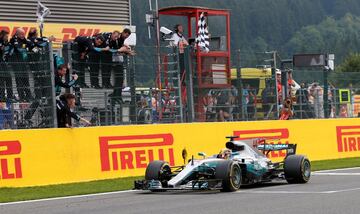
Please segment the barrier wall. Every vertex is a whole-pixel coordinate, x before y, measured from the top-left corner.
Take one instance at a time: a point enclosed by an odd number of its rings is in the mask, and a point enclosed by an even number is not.
[[[67,129],[21,130],[0,131],[0,187],[20,187],[75,182],[143,175],[148,162],[157,159],[163,159],[168,161],[173,165],[181,165],[183,161],[181,155],[182,150],[186,148],[190,158],[192,154],[196,157],[198,152],[202,151],[209,155],[217,153],[224,145],[226,141],[225,136],[237,135],[242,139],[257,137],[264,137],[275,143],[285,143],[289,142],[298,144],[298,154],[305,154],[312,160],[331,159],[360,156],[360,119],[339,119],[337,120],[303,120],[248,122],[172,124],[102,127]],[[269,154],[273,160],[281,160],[286,154],[282,152],[273,152]]]
[[[94,24],[90,25],[89,24],[57,23],[44,23],[44,36],[48,37],[52,35],[56,38],[56,42],[62,43],[63,42],[75,39],[75,37],[80,35],[83,36],[91,36],[101,32],[111,32],[115,30],[123,31],[123,26],[110,25],[98,25]],[[26,34],[33,28],[38,28],[38,24],[35,22],[2,22],[0,25],[0,30],[7,30],[11,35],[15,34],[16,29],[21,27],[25,30]]]

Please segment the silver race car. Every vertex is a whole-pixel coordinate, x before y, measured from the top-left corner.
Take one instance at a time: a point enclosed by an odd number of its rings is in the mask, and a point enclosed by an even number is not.
[[[219,154],[208,157],[203,153],[198,154],[203,159],[194,159],[193,155],[186,165],[180,166],[170,166],[167,162],[158,160],[150,163],[147,167],[145,174],[145,180],[138,180],[134,182],[135,189],[148,190],[155,192],[170,190],[212,190],[216,189],[229,192],[238,190],[241,186],[250,184],[270,182],[275,179],[281,179],[285,180],[289,183],[308,183],[311,173],[311,165],[309,159],[302,155],[296,155],[296,144],[268,144],[265,139],[255,139],[243,141],[236,141],[237,136],[231,136],[226,144],[226,148],[221,150]],[[279,151],[286,150],[286,156],[282,162],[273,162],[265,156],[272,151]],[[186,150],[183,150],[183,157],[186,161]]]

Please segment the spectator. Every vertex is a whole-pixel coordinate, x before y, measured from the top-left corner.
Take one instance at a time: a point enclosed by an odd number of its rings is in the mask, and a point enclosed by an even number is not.
[[[0,130],[3,129],[8,129],[12,127],[13,121],[12,122],[13,117],[12,112],[10,108],[10,103],[6,102],[1,102],[0,100]]]
[[[13,99],[12,80],[10,73],[7,68],[6,61],[5,63],[7,53],[6,52],[9,47],[8,44],[8,38],[9,32],[3,30],[1,31],[0,32],[0,101],[6,101],[5,97],[7,97],[7,99]],[[5,88],[6,90],[6,95],[5,92]]]
[[[178,48],[179,58],[180,75],[182,85],[186,84],[185,83],[185,78],[184,73],[185,69],[184,60],[184,48],[189,45],[189,44],[184,35],[183,36],[184,31],[183,27],[181,24],[177,24],[174,28],[175,33],[173,34],[171,39],[170,46],[172,46]],[[178,67],[175,67],[175,71],[177,68]],[[177,59],[174,60],[177,61]]]
[[[297,105],[299,107],[297,107],[300,112],[300,118],[314,118],[313,111],[311,108],[309,100],[309,93],[306,86],[304,82],[303,81],[300,85],[300,89],[296,91]]]
[[[262,107],[265,115],[269,115],[270,111],[273,110],[272,107],[275,103],[276,104],[274,92],[274,88],[272,87],[270,81],[267,81],[265,87],[261,93],[262,101]]]
[[[105,38],[101,35],[97,35],[94,37],[89,37],[79,36],[75,38],[74,42],[76,43],[77,47],[77,54],[75,54],[75,60],[78,62],[74,64],[75,71],[76,69],[79,77],[78,82],[78,83],[80,87],[88,88],[89,87],[85,82],[85,68],[86,60],[88,56],[89,53],[97,51],[105,51],[110,50],[107,48],[101,48],[104,41],[105,41]],[[100,48],[102,49],[94,49],[96,48]]]
[[[249,84],[247,84],[246,83],[245,88],[243,91],[243,95],[244,97],[244,92],[247,97],[246,102],[246,118],[253,118],[251,117],[255,116],[256,100],[256,94],[255,96],[254,90],[251,89]]]
[[[33,100],[30,89],[29,77],[28,70],[26,67],[26,63],[28,58],[28,54],[27,49],[30,45],[30,41],[25,38],[25,32],[23,28],[18,28],[14,36],[10,39],[11,53],[10,59],[15,75],[15,79],[18,93],[20,101],[29,101]]]
[[[281,104],[282,102],[282,91],[281,76],[281,71],[280,69],[276,69],[276,76],[277,92],[277,96],[278,104]]]
[[[204,109],[206,117],[206,121],[212,121],[216,120],[216,107],[215,109],[216,102],[216,98],[215,94],[213,90],[210,90],[207,95],[207,96],[204,97],[203,100]]]
[[[315,116],[317,118],[324,118],[323,97],[323,90],[319,83],[315,82],[308,88],[310,89],[308,89],[310,97],[313,97],[313,101]]]
[[[59,65],[55,74],[55,90],[56,96],[59,96],[61,92],[61,88],[69,88],[74,86],[77,84],[78,76],[77,74],[73,74],[72,76],[72,80],[68,82],[64,81],[63,80],[63,76],[64,78],[68,70],[68,66],[66,64],[62,64],[60,65]]]
[[[111,88],[113,87],[111,83],[111,73],[113,65],[113,53],[109,51],[108,51],[101,53],[101,58],[102,84],[103,88]],[[102,34],[105,39],[105,41],[103,45],[104,47],[108,47],[111,49],[118,49],[120,48],[119,39],[121,33],[120,32],[116,30],[111,33],[104,33]],[[97,75],[96,78],[94,76],[94,82],[98,83]]]
[[[293,97],[296,95],[297,90],[301,89],[300,88],[300,85],[294,80],[292,75],[292,71],[290,68],[288,71],[288,86],[289,92],[288,96]]]
[[[225,90],[220,91],[220,92],[217,97],[217,106],[218,120],[221,122],[231,119],[230,110],[231,98],[230,91],[225,89]]]
[[[77,114],[71,111],[75,106],[75,95],[66,93],[67,94],[62,95],[56,100],[57,114],[58,127],[61,128],[68,127],[68,128],[72,127],[72,123],[71,118],[72,118],[78,121],[81,121],[88,125],[92,124],[87,120],[81,117]]]
[[[278,119],[283,120],[289,120],[294,114],[293,110],[292,99],[290,98],[286,98],[288,99],[285,99],[280,112],[280,118]]]
[[[242,91],[242,109],[243,119],[247,120],[249,115],[248,114],[248,106],[250,98],[249,90],[250,86],[249,84],[246,84]]]
[[[46,46],[56,38],[52,37],[47,38],[45,37],[39,37],[36,29],[31,29],[28,35],[29,44],[28,48],[29,54],[29,58],[28,56],[30,70],[33,74],[34,78],[34,91],[36,99],[39,99],[43,97],[49,98],[51,95],[51,79],[50,73],[46,73],[46,69],[47,65],[44,62],[48,55],[47,50],[45,50]]]
[[[160,92],[155,89],[152,89],[151,92],[151,96],[150,96],[148,101],[150,106],[151,106],[152,114],[152,122],[154,123],[158,122],[160,118],[159,117],[159,113],[161,109],[160,108],[160,104],[161,100],[160,99]]]
[[[124,71],[123,64],[124,60],[122,55],[133,55],[134,53],[129,46],[125,45],[124,42],[131,34],[131,33],[130,29],[125,28],[119,36],[116,48],[118,48],[118,52],[112,55],[112,64],[114,71],[114,89],[113,93],[108,96],[111,96],[114,102],[122,103],[122,90],[124,78]]]

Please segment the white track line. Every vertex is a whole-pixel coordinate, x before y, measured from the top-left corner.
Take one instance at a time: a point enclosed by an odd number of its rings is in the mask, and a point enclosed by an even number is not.
[[[360,174],[360,173],[349,173],[335,172],[331,173],[333,172],[314,172],[316,173],[312,173],[312,175],[328,175],[343,176],[359,176]]]
[[[27,203],[31,203],[49,201],[62,200],[67,199],[82,198],[100,196],[105,195],[120,194],[139,191],[137,190],[126,190],[124,191],[120,191],[101,193],[92,194],[80,195],[73,196],[59,197],[42,199],[32,200],[21,201],[4,203],[0,203],[0,206],[22,204]],[[252,193],[295,193],[293,194],[300,193],[310,193],[308,194],[314,193],[318,193],[316,192],[304,192],[298,191],[300,192],[292,191],[244,191],[240,191],[237,193],[247,193],[245,192]],[[322,172],[327,172],[342,171],[347,170],[360,169],[360,167],[355,167],[351,168],[336,169],[328,170],[322,170],[311,173],[318,175]],[[343,192],[348,190],[341,190],[339,191],[332,191],[318,192],[321,193],[330,193]],[[355,189],[351,191],[358,190],[356,189]]]
[[[12,205],[28,203],[42,202],[47,201],[62,200],[67,199],[82,198],[98,196],[108,195],[117,194],[121,194],[126,193],[140,191],[138,190],[125,190],[123,191],[107,192],[103,193],[99,193],[82,195],[69,196],[61,197],[50,198],[31,200],[21,201],[4,203],[0,203],[0,207],[3,206],[8,205]]]
[[[239,193],[241,194],[243,193],[250,194],[248,193],[253,194],[328,194],[331,192],[327,191],[318,191],[314,192],[308,191],[270,191],[263,190],[255,191],[257,190],[251,191],[241,191],[241,190],[235,193]]]
[[[346,168],[336,169],[324,170],[314,171],[315,173],[322,172],[320,173],[325,172],[329,172],[344,171],[349,170],[360,169],[360,167],[354,167],[350,168]]]
[[[345,192],[357,191],[360,190],[360,188],[352,188],[350,189],[339,190],[323,191],[275,191],[270,191],[262,190],[256,191],[258,190],[241,191],[241,190],[235,193],[243,193],[260,194],[329,194]]]

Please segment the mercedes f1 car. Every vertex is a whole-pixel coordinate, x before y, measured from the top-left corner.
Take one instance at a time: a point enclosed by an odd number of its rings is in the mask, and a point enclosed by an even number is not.
[[[145,180],[138,180],[134,182],[135,189],[148,190],[155,192],[170,190],[218,190],[230,192],[238,190],[241,186],[259,183],[271,182],[276,179],[281,179],[285,180],[289,183],[308,183],[311,173],[311,165],[309,159],[302,155],[295,155],[297,144],[268,144],[265,139],[257,139],[241,141],[236,141],[237,136],[231,136],[226,144],[226,149],[224,149],[218,154],[208,157],[203,153],[198,153],[203,159],[196,159],[192,156],[186,165],[171,167],[166,161],[152,161],[147,167],[145,174]],[[265,156],[272,151],[279,151],[286,150],[286,156],[282,162],[273,162]],[[183,157],[186,161],[186,150],[183,150]]]

